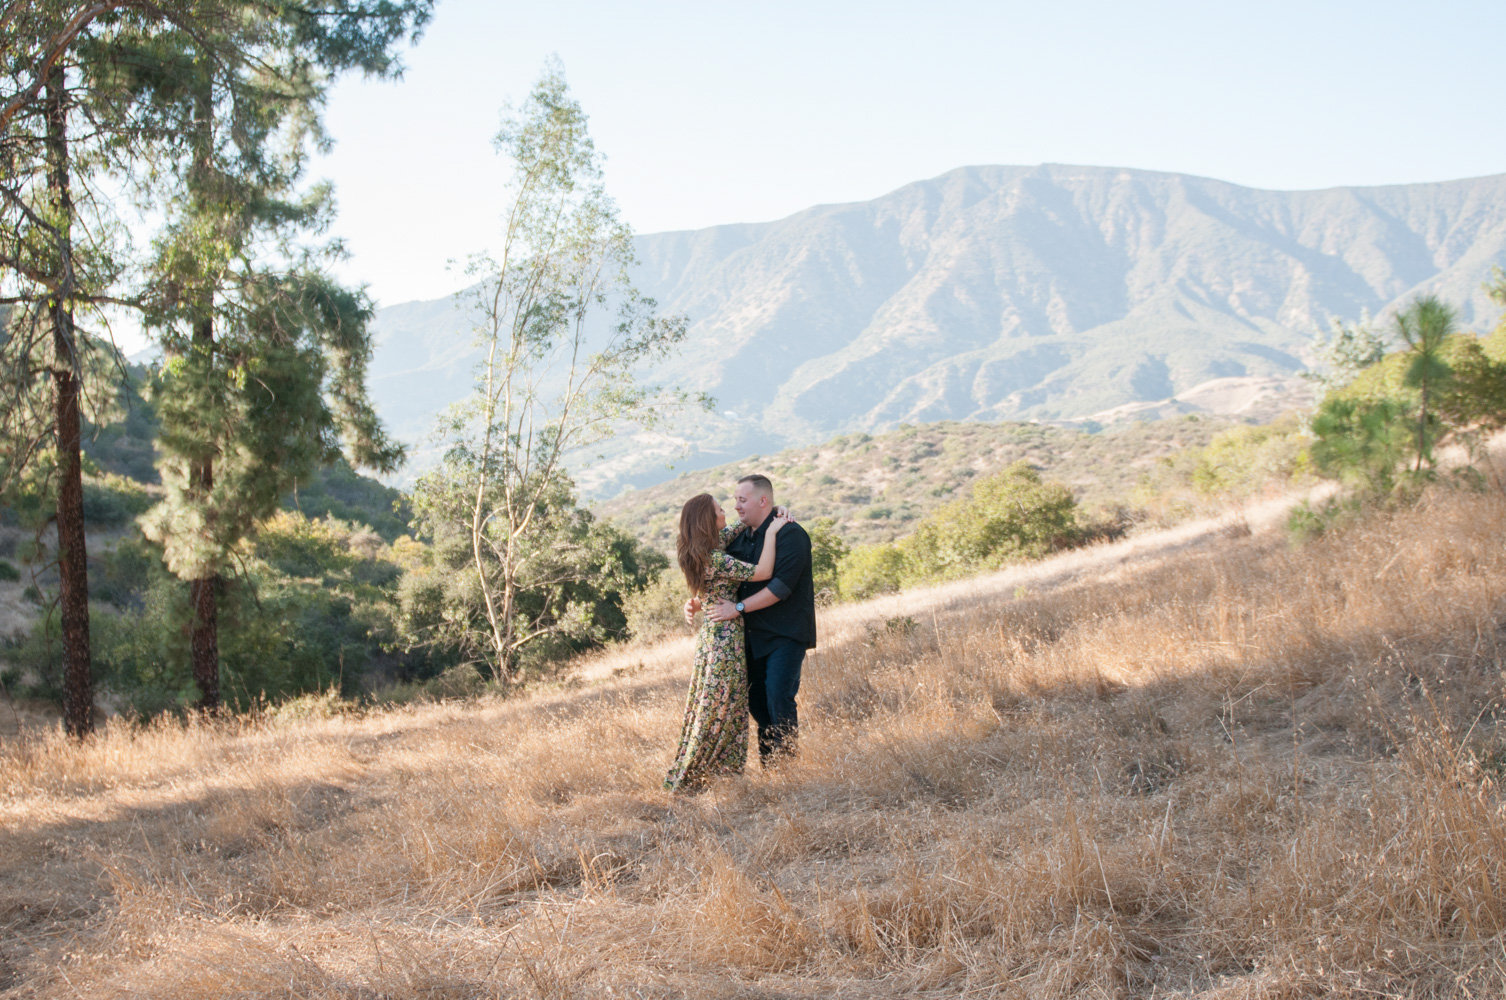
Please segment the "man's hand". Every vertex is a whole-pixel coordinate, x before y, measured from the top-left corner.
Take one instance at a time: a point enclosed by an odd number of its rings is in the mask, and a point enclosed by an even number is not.
[[[706,613],[708,620],[719,622],[723,622],[735,620],[740,616],[733,602],[722,600],[707,608]]]
[[[685,602],[683,607],[684,619],[687,625],[693,627],[694,625],[694,616],[701,606],[700,598],[692,597]]]

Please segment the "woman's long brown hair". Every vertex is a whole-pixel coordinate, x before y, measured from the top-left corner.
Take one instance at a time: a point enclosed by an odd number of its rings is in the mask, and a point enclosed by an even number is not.
[[[711,551],[719,545],[720,537],[717,522],[717,505],[711,495],[702,493],[693,497],[685,503],[681,511],[676,549],[678,563],[692,595],[699,596],[704,592]]]

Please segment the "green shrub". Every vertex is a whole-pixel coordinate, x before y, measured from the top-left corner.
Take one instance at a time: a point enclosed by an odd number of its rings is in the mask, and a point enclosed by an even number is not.
[[[1311,465],[1301,422],[1295,415],[1287,415],[1268,425],[1240,425],[1220,432],[1205,447],[1194,450],[1191,480],[1194,489],[1205,495],[1243,499],[1257,494],[1268,486],[1283,487],[1308,474]]]
[[[333,686],[320,691],[306,693],[289,698],[271,706],[266,715],[276,722],[284,724],[334,718],[349,711],[349,703],[342,698],[339,689]]]
[[[899,548],[891,543],[855,547],[842,557],[839,564],[840,593],[844,599],[858,600],[898,591],[905,572],[905,559]]]
[[[677,567],[671,567],[662,571],[642,590],[625,599],[624,608],[629,633],[635,640],[652,642],[669,635],[683,634],[686,629],[683,620],[683,604],[689,594],[684,579]]]
[[[83,511],[86,525],[90,527],[118,527],[131,522],[154,504],[154,499],[140,483],[121,475],[107,473],[86,479],[83,484]]]
[[[310,482],[302,486],[284,501],[284,507],[301,513],[310,520],[336,519],[340,521],[367,524],[385,541],[390,542],[408,532],[412,519],[412,512],[405,497],[398,491],[356,472],[342,458],[333,464],[319,470]]]
[[[0,559],[0,582],[15,582],[21,580],[21,575],[19,571],[13,564],[6,560]]]
[[[333,688],[351,696],[372,680],[422,679],[450,662],[395,650],[396,583],[402,572],[394,550],[367,528],[330,519],[311,521],[295,513],[280,513],[263,524],[255,539],[243,547],[232,575],[226,575],[220,599],[221,690],[227,705],[240,709],[312,696]],[[102,602],[93,618],[95,657],[102,682],[138,714],[147,716],[184,707],[199,698],[189,669],[187,585],[165,571],[158,547],[139,538],[125,540],[91,560],[91,597]]]
[[[924,518],[913,533],[899,543],[905,561],[905,582],[955,578],[997,568],[1007,562],[1039,558],[1051,551],[1077,543],[1080,534],[1076,521],[1076,500],[1063,484],[1045,482],[1030,463],[1020,460],[999,473],[977,481],[967,497],[949,503]]]
[[[91,600],[105,601],[122,609],[138,605],[154,574],[165,576],[166,571],[162,564],[161,548],[138,536],[123,540],[111,547],[90,557],[88,583]]]
[[[849,546],[836,532],[836,523],[834,518],[821,518],[808,526],[807,531],[811,541],[811,572],[818,601],[830,601],[840,593],[840,572],[841,562],[849,550]]]

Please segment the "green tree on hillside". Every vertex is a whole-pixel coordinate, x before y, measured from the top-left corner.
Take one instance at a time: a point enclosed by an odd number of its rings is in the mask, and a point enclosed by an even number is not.
[[[378,75],[396,72],[393,48],[427,21],[431,0],[369,1],[315,9],[253,3],[228,4],[186,31],[150,18],[126,20],[113,44],[122,55],[116,68],[135,100],[128,111],[153,125],[152,178],[167,177],[172,185],[164,204],[168,221],[149,268],[146,323],[159,336],[167,359],[157,392],[164,501],[142,521],[148,535],[163,544],[168,567],[192,589],[192,668],[204,708],[219,705],[218,604],[222,571],[233,545],[274,509],[289,488],[332,459],[340,437],[356,463],[390,471],[401,452],[384,437],[364,392],[372,306],[363,293],[338,286],[322,272],[330,252],[307,244],[329,221],[331,204],[327,188],[298,189],[309,147],[324,141],[318,114],[334,73],[355,69]]]
[[[1387,339],[1375,330],[1366,312],[1358,323],[1348,324],[1333,318],[1327,335],[1319,334],[1315,342],[1316,370],[1302,373],[1305,377],[1319,384],[1325,393],[1343,388],[1352,382],[1361,372],[1377,363],[1386,355]]]
[[[206,288],[230,289],[228,261],[237,263],[241,279],[253,272],[250,261],[279,251],[248,237],[247,217],[261,216],[261,235],[324,215],[317,198],[290,199],[306,140],[322,141],[317,114],[331,72],[351,68],[390,73],[395,43],[426,21],[433,0],[341,0],[316,8],[242,0],[189,0],[175,4],[114,0],[85,5],[38,0],[4,5],[0,18],[0,270],[0,296],[23,308],[7,312],[5,376],[18,395],[35,391],[39,362],[54,390],[52,429],[64,651],[68,662],[65,707],[70,732],[85,728],[90,701],[89,634],[79,455],[79,396],[85,382],[90,341],[78,331],[78,311],[107,299],[116,265],[88,241],[108,229],[108,212],[95,213],[87,227],[78,223],[80,181],[112,174],[176,220],[175,232],[162,241],[148,321],[164,328],[181,320],[194,328],[197,354],[178,357],[173,377],[214,367],[200,356],[213,341],[206,315],[247,329],[270,320],[286,328],[324,325],[332,331],[324,357],[338,375],[313,377],[341,390],[361,379],[363,336],[328,326],[358,313],[360,302],[310,271],[262,284],[259,297],[242,287],[216,302]],[[206,496],[215,490],[211,452],[244,453],[246,442],[223,438],[189,459],[187,495]],[[28,406],[9,409],[3,422],[12,467],[23,467],[38,437],[22,418],[34,411]],[[356,435],[376,430],[362,395],[340,392],[337,404]],[[229,519],[212,509],[176,520],[176,534],[214,535]],[[193,412],[172,438],[178,444],[204,435],[217,413]],[[214,587],[199,581],[199,637],[212,636]],[[239,357],[224,365],[237,389],[256,376]],[[213,640],[194,644],[208,684]],[[198,406],[220,401],[214,393],[196,392]],[[88,138],[81,155],[72,125]],[[218,696],[206,687],[206,705]]]
[[[846,553],[840,561],[840,591],[845,598],[856,599],[893,591],[906,584],[958,578],[998,569],[1008,563],[1040,558],[1059,548],[1078,543],[1082,537],[1075,498],[1064,484],[1044,480],[1039,471],[1023,458],[994,474],[977,480],[965,497],[954,500],[923,518],[913,533],[892,544],[860,546]]]
[[[600,521],[578,505],[567,477],[558,476],[551,494],[537,498],[534,527],[515,542],[513,626],[517,643],[508,677],[627,634],[627,600],[651,585],[669,561],[608,522]],[[471,494],[453,488],[452,482],[475,482],[474,472],[447,465],[440,475],[425,476],[412,497],[419,526],[431,542],[425,564],[406,573],[400,588],[400,631],[406,647],[427,646],[441,657],[476,665],[496,677],[495,654],[485,591],[502,589],[504,567],[499,559],[484,560],[486,580],[477,575],[468,518]],[[487,498],[495,504],[503,501],[496,494]]]
[[[1322,473],[1380,492],[1394,487],[1397,469],[1410,466],[1411,476],[1422,475],[1436,464],[1436,447],[1450,441],[1462,442],[1474,453],[1484,436],[1506,424],[1506,362],[1491,356],[1492,341],[1454,331],[1454,312],[1434,296],[1418,298],[1398,315],[1395,325],[1398,339],[1407,345],[1364,370],[1346,386],[1332,391],[1321,401],[1312,421],[1314,466]]]
[[[1424,461],[1431,468],[1435,463],[1433,446],[1437,431],[1437,415],[1433,409],[1434,397],[1443,390],[1454,372],[1444,357],[1444,343],[1455,332],[1455,311],[1435,296],[1429,295],[1418,298],[1395,317],[1396,332],[1408,347],[1407,366],[1403,381],[1407,387],[1416,390],[1418,399],[1415,421],[1416,431],[1416,464],[1413,472],[1420,472]]]
[[[471,262],[481,320],[475,334],[483,355],[472,396],[449,413],[441,429],[450,446],[445,463],[418,486],[416,506],[434,531],[445,518],[462,524],[470,543],[470,583],[484,616],[474,624],[495,677],[512,680],[527,648],[573,632],[587,610],[557,614],[538,602],[539,590],[569,591],[590,563],[555,558],[577,544],[578,519],[564,461],[630,424],[647,424],[665,415],[664,402],[683,397],[636,383],[632,374],[640,365],[674,350],[686,333],[683,319],[659,317],[631,285],[632,237],[603,188],[601,160],[588,134],[586,115],[569,93],[561,69],[550,66],[522,105],[505,119],[495,144],[512,162],[511,192],[498,257],[480,256]]]
[[[835,518],[825,517],[818,519],[809,526],[809,534],[811,545],[811,569],[814,587],[818,595],[836,595],[840,589],[840,568],[842,560],[849,553],[849,546],[837,532]]]
[[[839,565],[840,592],[843,598],[850,600],[861,600],[898,590],[905,580],[905,555],[897,544],[881,543],[854,547],[845,554]]]
[[[1239,425],[1220,432],[1204,447],[1190,450],[1191,464],[1190,479],[1193,487],[1201,494],[1229,499],[1246,499],[1272,485],[1285,485],[1307,469],[1304,429],[1296,414],[1288,414],[1266,425]]]
[[[1060,483],[1047,482],[1027,460],[1018,460],[1000,472],[975,482],[966,498],[951,503],[930,514],[901,544],[909,574],[920,577],[945,578],[996,568],[1009,561],[1039,558],[1054,548],[1070,542],[1076,530],[1076,502],[1070,490]]]
[[[8,5],[2,18],[6,43],[0,50],[0,305],[6,307],[0,330],[0,373],[6,404],[0,411],[0,436],[4,442],[0,484],[36,494],[43,517],[55,525],[65,730],[78,737],[92,729],[93,685],[84,508],[82,437],[86,396],[101,404],[111,397],[113,352],[101,349],[99,307],[116,299],[121,267],[109,247],[109,217],[87,182],[90,171],[98,172],[104,142],[124,126],[89,115],[100,81],[100,57],[88,34],[109,5],[81,9],[46,2]]]
[[[1395,482],[1395,471],[1408,455],[1410,433],[1405,424],[1406,410],[1400,403],[1388,398],[1372,399],[1335,394],[1324,399],[1313,416],[1311,427],[1314,437],[1311,454],[1315,468],[1322,474],[1373,492],[1387,492]]]

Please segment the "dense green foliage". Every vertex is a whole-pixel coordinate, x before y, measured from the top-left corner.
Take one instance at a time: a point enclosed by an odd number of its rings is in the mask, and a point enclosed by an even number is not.
[[[218,600],[239,541],[276,508],[280,496],[332,458],[339,438],[356,461],[390,472],[401,455],[386,439],[364,394],[371,307],[363,292],[342,288],[327,276],[339,247],[317,242],[333,209],[328,186],[301,186],[306,159],[325,139],[320,121],[326,92],[339,73],[396,74],[396,47],[427,23],[433,0],[347,0],[320,7],[226,0],[194,0],[178,4],[112,3],[84,6],[46,2],[7,5],[0,69],[0,301],[7,307],[0,332],[0,488],[40,497],[38,526],[51,522],[65,684],[63,697],[67,729],[80,737],[91,728],[94,705],[86,531],[90,518],[118,522],[133,512],[116,491],[86,495],[81,457],[81,399],[113,397],[94,357],[113,359],[80,324],[105,324],[102,303],[133,309],[165,350],[165,362],[152,381],[157,397],[154,455],[162,486],[138,523],[160,546],[167,566],[192,588],[191,653],[203,708],[219,706]],[[122,188],[155,229],[149,252],[136,248],[120,214]],[[140,474],[140,452],[121,455],[117,472]]]
[[[402,569],[396,560],[416,561],[421,545],[407,536],[412,516],[401,493],[357,473],[339,457],[280,501],[287,514],[273,514],[232,556],[233,571],[221,586],[225,616],[221,652],[226,698],[241,707],[260,697],[283,698],[341,683],[347,694],[429,677],[445,668],[444,658],[396,650],[396,588]],[[130,365],[110,411],[114,420],[86,427],[83,510],[90,533],[89,591],[95,670],[108,701],[143,714],[191,702],[184,629],[190,624],[186,595],[164,570],[161,547],[143,538],[136,521],[159,501],[160,489],[151,459],[159,426],[155,404],[142,393],[153,377],[148,369]],[[39,624],[4,655],[7,689],[57,698],[61,682],[51,535],[46,526],[52,511],[45,475],[15,482],[0,510],[0,527],[9,526],[8,544],[25,566],[25,581],[37,580]],[[0,582],[24,577],[11,563]]]
[[[262,523],[254,541],[243,544],[236,554],[237,573],[226,576],[222,592],[222,678],[226,703],[237,708],[337,686],[347,697],[396,681],[419,679],[439,672],[445,664],[397,651],[396,615],[398,583],[418,544],[406,538],[390,545],[367,527],[331,519],[313,520],[285,511]],[[184,707],[197,697],[186,647],[191,614],[186,591],[165,568],[160,547],[138,535],[120,541],[91,560],[90,573],[94,648],[101,684],[118,707],[144,715]],[[47,695],[58,686],[55,621],[46,615],[30,636],[7,656],[10,685]]]
[[[531,672],[596,644],[626,637],[628,625],[624,604],[635,594],[649,587],[669,561],[610,523],[600,521],[577,504],[566,480],[559,476],[547,504],[540,504],[534,521],[515,547],[515,612],[518,624],[517,671]],[[426,477],[412,498],[420,527],[432,544],[402,581],[400,630],[407,648],[434,650],[437,654],[475,665],[489,674],[494,672],[485,601],[475,570],[475,554],[465,512],[468,499],[438,477]],[[489,576],[500,576],[504,569],[499,557],[488,549],[482,562]]]
[[[624,602],[623,609],[629,636],[640,641],[652,641],[685,631],[682,607],[688,595],[683,575],[678,568],[670,566],[661,570],[642,589],[631,595]]]
[[[1195,514],[1211,512],[1233,502],[1243,503],[1314,481],[1309,452],[1310,436],[1306,423],[1297,414],[1287,414],[1266,425],[1235,425],[1219,431],[1207,443],[1162,456],[1145,469],[1126,498],[1128,516],[1137,521],[1167,524]]]
[[[894,590],[909,584],[959,578],[1000,568],[1009,563],[1039,558],[1053,550],[1071,546],[1081,538],[1076,499],[1064,484],[1044,480],[1038,470],[1022,460],[976,482],[966,497],[950,502],[924,518],[912,534],[893,544],[857,548],[842,558],[839,584],[844,595],[854,599]]]
[[[123,365],[121,376],[115,386],[116,404],[111,413],[114,419],[92,422],[86,426],[82,444],[85,456],[100,470],[128,478],[140,483],[157,484],[161,480],[156,468],[154,443],[161,428],[155,409],[147,400],[145,395],[152,379],[152,370],[143,365]]]
[[[282,500],[284,509],[299,511],[311,519],[330,518],[369,525],[384,541],[392,542],[409,532],[412,516],[409,500],[399,491],[355,471],[343,457],[337,457],[331,464],[319,469],[302,485],[297,487]]]
[[[1312,422],[1314,466],[1323,473],[1375,493],[1387,492],[1414,479],[1431,475],[1437,466],[1436,448],[1457,441],[1473,456],[1484,437],[1506,425],[1506,358],[1501,357],[1506,339],[1506,320],[1486,339],[1453,331],[1453,312],[1433,297],[1422,297],[1401,313],[1395,321],[1397,340],[1405,345],[1358,372],[1348,384],[1334,387],[1321,402]],[[1492,293],[1506,300],[1506,280],[1499,279]]]

